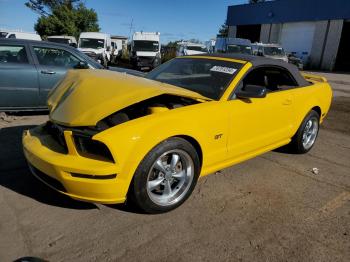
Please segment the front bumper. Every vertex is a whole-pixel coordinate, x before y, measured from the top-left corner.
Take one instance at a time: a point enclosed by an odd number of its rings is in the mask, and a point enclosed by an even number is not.
[[[153,68],[154,64],[155,57],[133,57],[132,60],[132,64],[136,65],[138,67],[146,67]]]
[[[33,175],[53,189],[78,200],[110,204],[111,203],[121,203],[125,202],[126,197],[118,191],[119,184],[124,183],[118,180],[119,169],[117,164],[115,163],[93,159],[81,156],[75,151],[71,132],[65,131],[65,136],[69,152],[67,153],[63,152],[59,145],[45,130],[42,125],[30,130],[24,131],[22,139],[24,154],[27,160]],[[114,178],[109,178],[115,174]]]

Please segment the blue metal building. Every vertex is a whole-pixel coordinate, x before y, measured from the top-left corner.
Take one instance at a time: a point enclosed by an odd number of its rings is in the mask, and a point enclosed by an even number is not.
[[[227,18],[227,23],[229,27],[229,36],[249,39],[254,42],[275,43],[279,43],[289,52],[293,53],[307,61],[310,67],[328,70],[339,70],[350,71],[350,0],[278,0],[255,4],[235,5],[228,7]]]

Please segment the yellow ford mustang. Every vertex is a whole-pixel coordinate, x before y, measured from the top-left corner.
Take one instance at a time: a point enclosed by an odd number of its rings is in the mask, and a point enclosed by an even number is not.
[[[311,75],[301,75],[295,67],[286,63],[259,57],[217,54],[205,56],[190,56],[173,59],[147,74],[144,78],[102,70],[81,70],[71,71],[49,96],[50,120],[45,124],[24,132],[23,137],[24,152],[32,172],[40,180],[62,193],[79,200],[104,203],[124,203],[127,198],[147,212],[156,213],[169,211],[181,205],[193,191],[198,178],[274,149],[289,144],[289,149],[299,153],[305,153],[311,149],[316,139],[320,125],[329,110],[332,94],[330,86],[324,78]]]

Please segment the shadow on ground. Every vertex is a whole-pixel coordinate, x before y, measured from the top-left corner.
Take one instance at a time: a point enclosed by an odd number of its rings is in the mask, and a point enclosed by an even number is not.
[[[34,126],[17,126],[15,127],[9,127],[0,129],[0,185],[20,194],[45,204],[60,207],[72,209],[90,209],[97,208],[95,204],[77,201],[70,198],[55,191],[48,187],[31,175],[22,151],[22,144],[21,140],[23,131]]]
[[[48,115],[49,113],[49,111],[47,110],[34,110],[30,111],[31,110],[27,111],[22,111],[6,112],[6,115],[11,116],[18,116],[20,117],[25,116],[29,116],[44,115]]]
[[[131,202],[127,202],[123,204],[105,204],[105,206],[113,209],[128,213],[138,214],[142,215],[145,214],[149,214],[144,211]]]

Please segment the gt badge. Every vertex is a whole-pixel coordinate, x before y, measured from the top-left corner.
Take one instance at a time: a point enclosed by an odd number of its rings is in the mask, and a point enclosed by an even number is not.
[[[215,141],[216,140],[221,139],[223,134],[218,134],[214,136]]]

